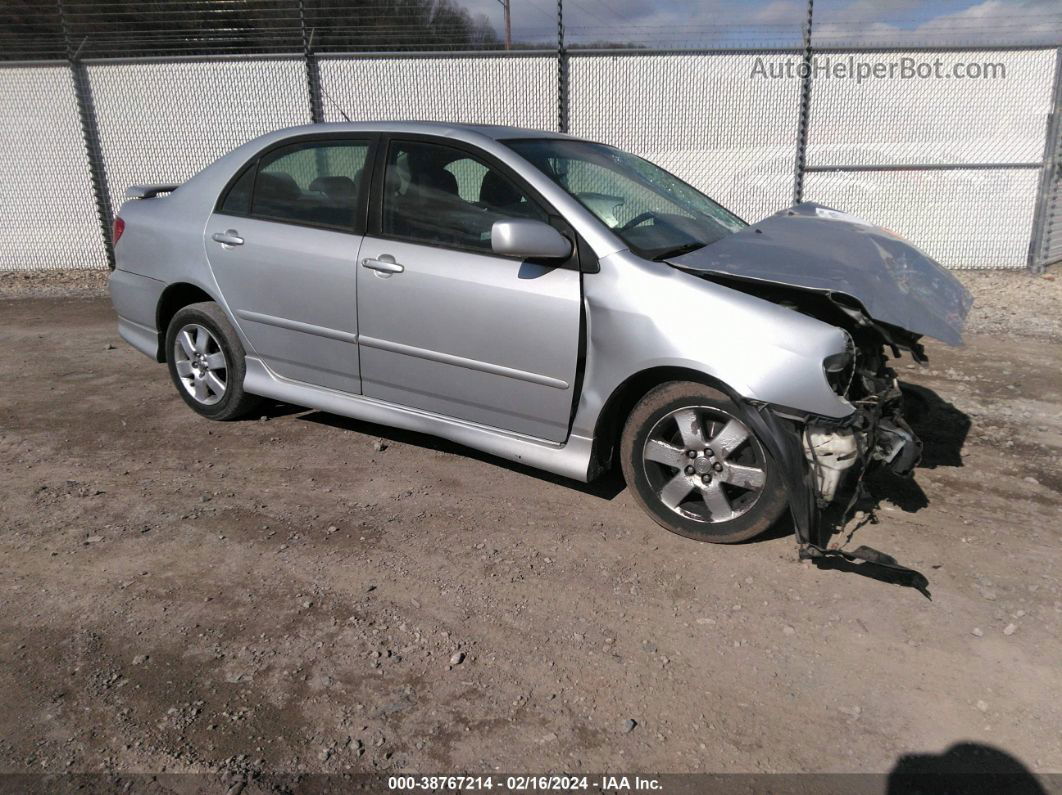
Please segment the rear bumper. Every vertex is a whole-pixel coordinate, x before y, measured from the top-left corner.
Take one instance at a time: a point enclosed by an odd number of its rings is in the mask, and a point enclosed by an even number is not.
[[[116,270],[111,273],[109,280],[109,287],[112,304],[118,316],[118,330],[121,337],[136,349],[155,360],[159,361],[159,335],[156,325],[156,313],[160,298],[165,287],[165,282],[123,270]]]
[[[118,329],[120,337],[137,350],[158,362],[159,356],[159,350],[158,334],[156,330],[139,324],[119,316],[118,321]]]

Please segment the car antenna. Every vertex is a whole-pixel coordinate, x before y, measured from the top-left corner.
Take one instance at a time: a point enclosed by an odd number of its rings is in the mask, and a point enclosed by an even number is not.
[[[323,87],[319,86],[319,89],[322,95],[331,103],[347,123],[352,121],[349,117],[343,110],[324,89]]]
[[[332,97],[326,92],[319,79],[317,81],[317,88],[321,95],[329,101],[343,118],[347,123],[351,122],[351,119]],[[308,58],[312,51],[313,39],[316,31],[316,27],[312,27],[308,38],[305,49]]]

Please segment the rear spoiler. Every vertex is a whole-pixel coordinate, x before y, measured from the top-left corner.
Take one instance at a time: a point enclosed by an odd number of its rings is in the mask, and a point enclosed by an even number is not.
[[[153,198],[162,193],[169,193],[181,186],[177,184],[143,184],[130,186],[125,193],[125,198],[138,199],[146,199]]]

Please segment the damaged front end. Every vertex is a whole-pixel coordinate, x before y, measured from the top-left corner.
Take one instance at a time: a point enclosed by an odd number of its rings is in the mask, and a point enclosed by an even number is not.
[[[904,397],[891,361],[908,354],[919,364],[927,361],[919,335],[872,318],[858,301],[847,295],[737,278],[727,274],[705,273],[703,277],[809,316],[844,330],[847,342],[846,349],[823,362],[826,380],[836,394],[854,408],[851,414],[838,420],[786,408],[768,408],[795,429],[803,478],[815,507],[822,510],[846,493],[853,492],[864,474],[878,466],[885,466],[898,475],[909,477],[920,460],[922,445],[904,417]],[[817,535],[809,531],[804,541],[819,543]]]
[[[907,353],[920,364],[927,361],[920,339],[926,335],[957,346],[972,298],[958,280],[938,263],[894,233],[841,212],[807,202],[781,212],[703,248],[668,260],[673,266],[734,289],[797,311],[845,331],[848,348],[824,361],[825,377],[835,393],[855,409],[843,419],[826,418],[787,408],[750,403],[748,419],[775,449],[770,451],[784,472],[802,557],[845,557],[909,572],[888,556],[862,547],[850,553],[828,548],[829,532],[823,532],[821,510],[847,493],[850,497],[842,523],[860,494],[863,476],[874,467],[884,466],[901,476],[910,476],[921,457],[922,444],[904,418],[904,398],[890,361]]]
[[[888,346],[865,329],[854,335],[850,332],[851,345],[843,361],[827,362],[827,377],[836,392],[854,406],[854,412],[840,421],[762,404],[749,404],[747,419],[762,438],[766,438],[773,459],[779,463],[787,490],[801,559],[868,563],[890,571],[892,576],[928,595],[928,581],[921,573],[900,564],[895,558],[864,545],[850,551],[830,546],[831,528],[824,523],[825,510],[833,503],[848,498],[837,522],[843,525],[864,490],[863,478],[877,467],[885,467],[897,475],[910,478],[921,458],[922,443],[904,418],[904,396],[886,352]],[[919,347],[916,358],[925,361]]]
[[[830,535],[821,528],[823,509],[848,496],[848,507],[844,512],[843,521],[859,496],[863,477],[877,467],[885,467],[901,477],[911,476],[922,455],[922,444],[904,417],[904,395],[890,361],[908,352],[917,362],[927,361],[917,336],[873,322],[864,314],[858,322],[850,305],[840,311],[833,298],[788,288],[736,283],[727,284],[841,327],[846,333],[848,349],[824,362],[825,376],[836,394],[853,407],[852,413],[840,420],[763,404],[753,407],[780,448],[788,448],[774,456],[782,460],[800,542],[814,548],[824,548]]]
[[[856,410],[841,423],[809,417],[805,420],[802,438],[803,451],[812,475],[818,507],[824,508],[835,500],[853,476],[860,477],[873,466],[885,466],[899,476],[910,476],[921,458],[922,444],[904,418],[904,399],[895,372],[887,363],[884,341],[864,331],[859,333],[861,344],[856,344],[849,333],[850,346],[843,361],[827,362],[827,377],[837,394],[848,401]]]

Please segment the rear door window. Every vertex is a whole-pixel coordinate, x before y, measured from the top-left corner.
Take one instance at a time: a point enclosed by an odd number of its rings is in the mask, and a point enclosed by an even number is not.
[[[252,163],[244,168],[243,172],[235,182],[230,187],[219,208],[219,212],[232,215],[248,215],[250,211],[251,197],[256,171],[256,164]]]
[[[249,215],[260,219],[354,231],[355,216],[366,175],[365,166],[370,144],[364,141],[306,141],[272,151],[260,159],[251,197]],[[230,194],[237,193],[242,180],[238,180]]]

